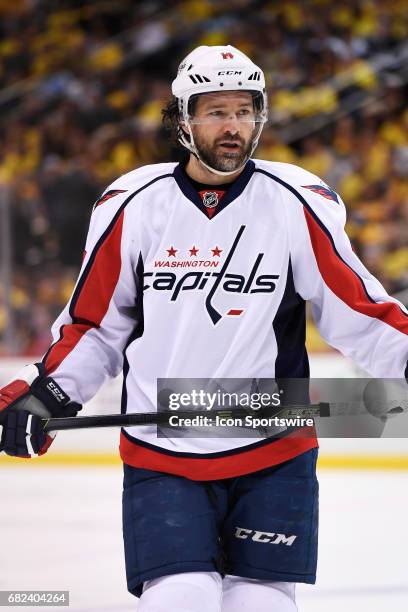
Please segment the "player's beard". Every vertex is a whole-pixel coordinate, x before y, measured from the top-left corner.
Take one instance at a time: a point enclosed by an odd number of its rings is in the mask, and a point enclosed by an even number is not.
[[[240,136],[236,136],[226,135],[216,139],[213,143],[209,143],[205,138],[201,138],[198,134],[194,134],[194,142],[200,158],[206,165],[221,172],[232,172],[241,168],[249,157],[251,152],[254,135],[252,134],[250,139],[246,141]],[[239,145],[239,148],[233,149],[230,152],[219,148],[220,143],[235,143]]]

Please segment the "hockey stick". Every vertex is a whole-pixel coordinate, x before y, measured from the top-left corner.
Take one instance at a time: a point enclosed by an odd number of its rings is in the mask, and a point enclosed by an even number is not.
[[[243,418],[249,415],[265,418],[305,418],[326,417],[330,416],[330,404],[322,402],[318,404],[304,405],[288,405],[277,410],[273,409],[258,411],[239,407],[227,410],[195,411],[184,412],[175,411],[123,414],[99,415],[42,419],[44,431],[52,431],[101,427],[114,427],[156,425],[169,425],[169,417],[174,416],[181,418],[206,417],[213,421],[216,417],[225,418]]]

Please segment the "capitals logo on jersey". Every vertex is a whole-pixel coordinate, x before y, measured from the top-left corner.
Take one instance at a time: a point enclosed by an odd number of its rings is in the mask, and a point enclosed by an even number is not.
[[[205,307],[214,325],[222,319],[223,315],[217,311],[212,302],[217,291],[222,290],[226,292],[245,294],[272,293],[276,288],[276,282],[279,278],[279,274],[259,274],[258,271],[265,253],[258,253],[251,270],[247,276],[230,272],[230,263],[245,230],[246,226],[242,224],[230,248],[220,269],[213,272],[205,271],[194,271],[188,272],[179,277],[174,272],[144,272],[144,291],[152,288],[157,291],[170,291],[170,302],[178,301],[183,291],[199,290],[208,291],[205,301]],[[238,309],[230,308],[225,314],[229,316],[238,316],[243,313],[245,309]],[[219,263],[205,260],[199,263],[206,267],[208,262],[213,267]],[[175,267],[184,267],[185,262],[173,262]],[[216,248],[213,253],[221,254],[223,250]],[[176,253],[175,249],[171,248],[171,251]]]
[[[310,190],[320,195],[329,200],[339,203],[338,196],[336,193],[327,186],[326,186],[322,184],[320,185],[306,185],[302,186],[302,187]]]

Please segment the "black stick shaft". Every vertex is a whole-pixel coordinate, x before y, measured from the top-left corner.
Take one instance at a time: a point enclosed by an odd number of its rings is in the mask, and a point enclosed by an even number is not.
[[[243,417],[249,415],[262,417],[295,418],[310,418],[330,415],[330,404],[322,403],[313,405],[292,405],[283,407],[278,410],[265,410],[261,412],[240,408],[235,408],[227,410],[206,411],[172,412],[159,412],[127,414],[119,414],[69,417],[43,419],[43,426],[45,431],[51,431],[103,427],[117,427],[167,424],[170,416],[177,416],[183,418],[191,418],[199,416],[204,416],[213,419],[217,416],[228,418],[233,417]]]

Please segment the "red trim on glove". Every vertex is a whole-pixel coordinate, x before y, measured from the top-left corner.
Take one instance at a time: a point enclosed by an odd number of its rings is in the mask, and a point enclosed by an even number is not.
[[[0,413],[4,410],[14,402],[25,395],[30,392],[30,387],[26,381],[20,380],[15,380],[10,383],[0,390]]]
[[[51,445],[54,439],[54,438],[47,434],[46,437],[47,438],[46,442],[39,451],[38,454],[38,456],[44,455],[47,451]]]

